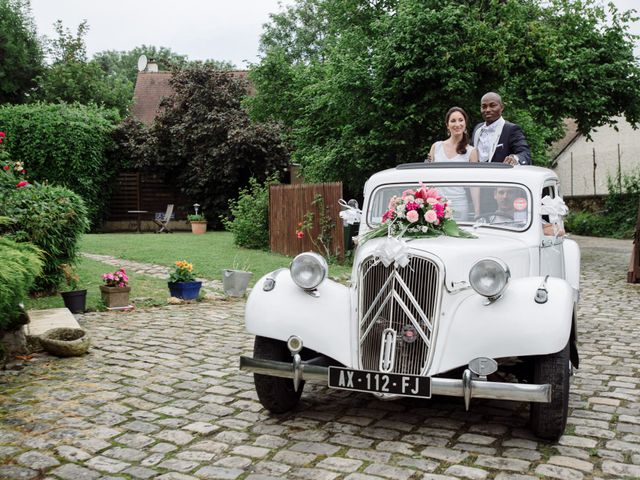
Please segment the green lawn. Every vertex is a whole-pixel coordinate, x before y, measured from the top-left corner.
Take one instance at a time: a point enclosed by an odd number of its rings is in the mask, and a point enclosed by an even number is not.
[[[108,255],[125,259],[170,266],[177,260],[186,260],[193,263],[195,272],[199,277],[222,280],[222,270],[228,268],[246,268],[254,273],[251,284],[265,274],[278,268],[287,267],[292,259],[288,257],[264,251],[239,248],[233,245],[233,236],[227,232],[209,232],[203,235],[194,235],[190,233],[154,234],[121,233],[115,234],[88,234],[83,236],[80,246],[82,252]],[[128,272],[130,278],[131,298],[137,308],[165,304],[169,295],[166,280]],[[78,288],[87,289],[87,310],[102,309],[99,287],[102,283],[101,274],[116,271],[117,267],[81,257],[77,269],[80,279]],[[40,309],[64,307],[61,295],[26,300],[26,309]],[[330,265],[330,276],[339,278],[343,280],[350,275],[350,266]]]
[[[202,236],[189,233],[177,232],[170,234],[141,233],[87,234],[82,239],[80,246],[82,252],[110,255],[126,259],[171,266],[178,260],[186,260],[194,265],[194,270],[198,276],[210,279],[222,280],[222,269],[233,268],[248,269],[254,273],[251,284],[265,274],[278,268],[287,267],[291,261],[290,257],[259,250],[253,250],[236,247],[233,243],[233,235],[227,232],[208,232]],[[330,274],[333,278],[348,276],[351,270],[350,266],[330,265]]]
[[[87,289],[87,310],[96,310],[102,308],[101,295],[98,287],[102,284],[102,274],[115,271],[116,267],[100,262],[81,257],[76,269],[79,276],[78,289]],[[130,299],[135,302],[136,307],[165,305],[169,294],[166,280],[128,272],[131,288]],[[26,309],[43,309],[64,307],[62,297],[58,294],[50,297],[28,298],[25,302]]]

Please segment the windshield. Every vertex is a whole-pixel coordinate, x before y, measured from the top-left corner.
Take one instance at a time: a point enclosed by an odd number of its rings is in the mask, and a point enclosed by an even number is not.
[[[427,185],[428,188],[436,188],[441,196],[445,196],[452,211],[452,218],[460,224],[487,226],[512,230],[521,231],[528,228],[531,215],[531,200],[528,190],[522,186],[513,184],[479,184],[458,184]],[[369,207],[367,221],[370,226],[375,226],[381,223],[383,215],[387,212],[391,198],[395,196],[402,197],[405,191],[419,189],[419,185],[384,185],[374,191]]]

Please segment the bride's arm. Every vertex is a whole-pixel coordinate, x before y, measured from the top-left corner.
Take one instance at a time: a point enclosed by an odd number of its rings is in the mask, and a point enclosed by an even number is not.
[[[434,162],[435,148],[435,143],[432,145],[426,160],[425,161],[426,163],[430,163]]]

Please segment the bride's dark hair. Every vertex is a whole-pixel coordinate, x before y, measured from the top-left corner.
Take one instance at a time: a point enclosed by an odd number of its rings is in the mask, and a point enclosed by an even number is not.
[[[459,154],[465,154],[467,150],[467,146],[469,145],[469,136],[466,127],[461,139],[458,143],[456,147],[456,152]],[[460,107],[454,106],[447,111],[445,118],[445,126],[448,126],[448,122],[451,115],[455,112],[460,112],[463,116],[465,120],[465,125],[468,126],[468,116],[464,110]]]

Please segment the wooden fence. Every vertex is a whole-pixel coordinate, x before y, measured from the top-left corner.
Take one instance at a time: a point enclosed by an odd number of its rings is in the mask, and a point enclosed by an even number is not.
[[[175,187],[167,183],[163,176],[152,172],[121,172],[116,179],[107,217],[107,221],[116,221],[131,220],[132,216],[128,211],[135,210],[143,210],[149,212],[142,215],[142,220],[152,220],[156,213],[164,213],[168,204],[175,204],[174,212],[176,219],[184,219],[192,209],[192,202]]]
[[[316,196],[321,194],[328,214],[334,224],[331,234],[331,242],[330,249],[333,255],[340,256],[344,253],[343,224],[339,217],[340,207],[337,201],[342,198],[342,182],[334,183],[281,185],[270,186],[269,211],[270,247],[272,252],[293,256],[305,251],[316,251],[324,255],[325,252],[319,250],[310,237],[316,238],[320,230],[319,225],[320,211],[317,205],[313,205]],[[310,233],[305,235],[302,239],[297,238],[296,233],[299,224],[308,212],[313,212],[313,227]]]

